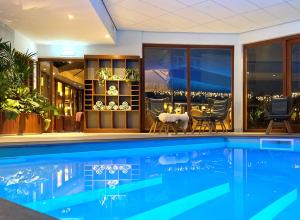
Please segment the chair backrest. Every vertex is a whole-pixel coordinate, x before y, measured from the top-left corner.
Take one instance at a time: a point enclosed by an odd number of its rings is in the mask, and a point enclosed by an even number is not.
[[[271,102],[271,114],[274,115],[288,115],[289,113],[289,101],[288,97],[283,97],[281,98],[273,98]]]
[[[150,111],[155,113],[158,114],[163,113],[165,111],[164,107],[165,103],[169,103],[169,98],[155,99],[149,98],[148,107]]]
[[[223,100],[215,100],[212,106],[212,111],[215,112],[225,111],[228,107],[229,101],[229,99],[225,99]]]
[[[212,114],[217,117],[221,119],[225,119],[227,117],[231,102],[229,98],[222,100],[215,100],[213,105],[212,108]]]

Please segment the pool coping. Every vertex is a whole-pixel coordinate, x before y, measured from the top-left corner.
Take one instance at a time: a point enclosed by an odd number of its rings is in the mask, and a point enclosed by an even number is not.
[[[26,219],[31,220],[55,220],[56,218],[48,216],[48,215],[38,212],[28,208],[22,206],[4,199],[0,198],[0,219],[11,220],[22,220]]]
[[[177,138],[196,138],[219,137],[228,138],[232,137],[237,138],[250,137],[255,138],[300,138],[300,133],[292,134],[276,133],[268,135],[261,133],[242,133],[244,132],[238,133],[234,132],[230,133],[224,133],[218,132],[220,133],[216,133],[208,134],[210,133],[198,134],[167,134],[169,135],[163,134],[157,134],[141,133],[130,136],[124,137],[114,137],[120,134],[114,134],[114,136],[105,137],[105,134],[101,133],[102,137],[89,136],[77,137],[62,137],[62,139],[54,140],[56,136],[50,138],[45,136],[46,140],[40,139],[44,137],[42,135],[36,138],[32,138],[35,140],[26,140],[26,138],[30,138],[30,135],[25,137],[19,136],[10,136],[9,138],[15,137],[20,140],[15,141],[6,139],[2,141],[0,135],[0,148],[15,147],[28,147],[30,144],[30,147],[37,146],[62,144],[77,143],[89,143],[100,142],[123,141],[127,141],[150,140],[159,140]]]

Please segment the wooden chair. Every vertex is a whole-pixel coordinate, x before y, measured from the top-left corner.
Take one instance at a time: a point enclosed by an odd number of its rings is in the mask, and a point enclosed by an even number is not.
[[[214,105],[213,103],[212,113],[210,119],[214,125],[215,129],[218,122],[221,126],[222,130],[222,132],[227,132],[227,129],[225,123],[224,123],[226,119],[228,116],[229,110],[231,106],[231,101],[230,99],[227,99],[223,100],[215,100]]]
[[[75,130],[80,131],[78,132],[83,132],[84,128],[84,113],[82,112],[77,112],[75,116]]]
[[[190,113],[192,120],[192,132],[193,134],[198,127],[199,129],[199,135],[202,131],[202,127],[204,132],[206,128],[206,127],[210,127],[208,119],[207,121],[203,116],[203,112],[199,109],[192,109]]]
[[[164,124],[163,122],[160,128],[159,132],[160,134],[163,130],[166,134],[168,134],[170,129],[172,129],[176,135],[177,133],[177,127],[176,123],[170,122],[165,122]]]
[[[214,100],[212,106],[211,106],[209,111],[201,116],[195,117],[191,117],[197,120],[197,124],[201,125],[199,132],[200,134],[201,130],[201,126],[205,131],[206,127],[208,127],[210,133],[213,131],[217,132],[216,125],[218,123],[220,123],[223,132],[227,132],[227,129],[224,122],[227,118],[230,107],[230,99],[227,99],[223,100]]]
[[[147,104],[147,113],[151,119],[152,120],[152,124],[150,128],[149,133],[155,133],[157,129],[163,125],[163,123],[159,120],[158,116],[165,111],[164,107],[165,103],[169,103],[169,98],[155,99],[149,98],[146,100]]]
[[[266,130],[266,134],[270,134],[270,131],[271,133],[273,127],[282,127],[287,129],[288,133],[293,133],[290,123],[290,119],[292,112],[292,102],[290,98],[288,97],[284,97],[282,98],[273,98],[271,102],[271,109],[267,110],[267,118],[270,120],[268,126]]]

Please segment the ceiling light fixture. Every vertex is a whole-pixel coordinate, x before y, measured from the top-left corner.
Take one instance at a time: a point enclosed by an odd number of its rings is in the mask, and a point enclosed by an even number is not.
[[[72,14],[68,14],[68,18],[71,20],[75,18],[74,17]]]

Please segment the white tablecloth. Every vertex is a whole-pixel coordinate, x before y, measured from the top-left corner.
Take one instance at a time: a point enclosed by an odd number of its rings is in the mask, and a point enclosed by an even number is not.
[[[180,126],[181,124],[182,129],[186,130],[188,126],[189,118],[189,117],[187,113],[181,114],[175,114],[165,113],[161,113],[159,116],[159,120],[165,123],[168,122],[177,122],[181,121]]]

